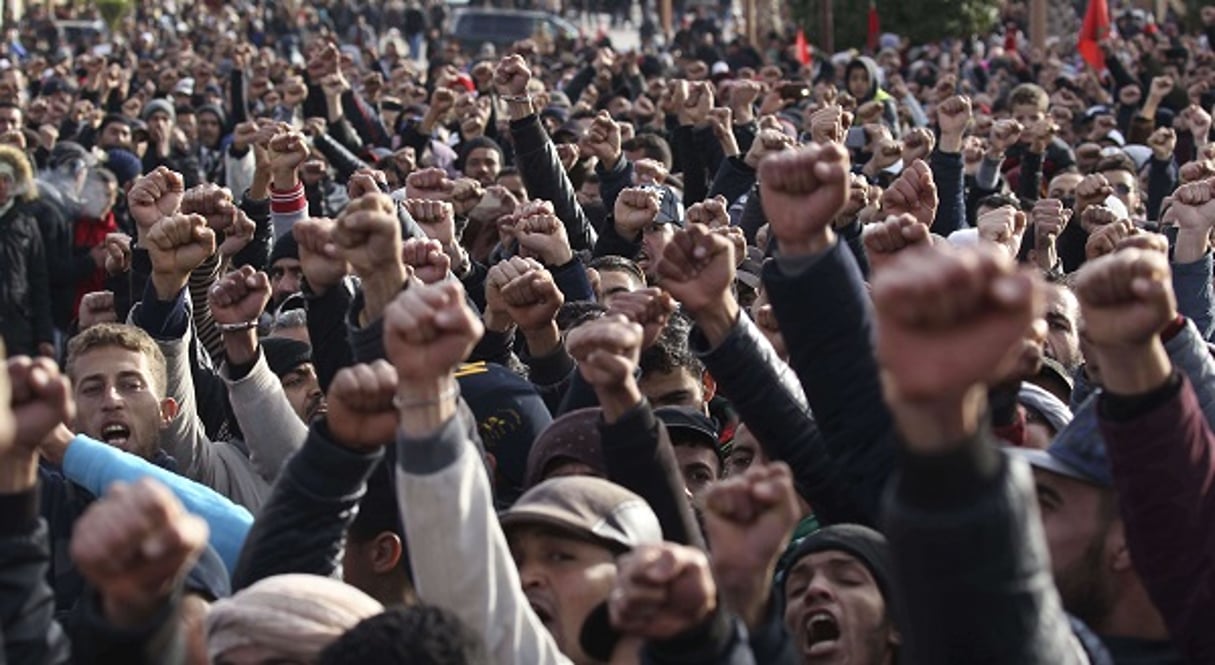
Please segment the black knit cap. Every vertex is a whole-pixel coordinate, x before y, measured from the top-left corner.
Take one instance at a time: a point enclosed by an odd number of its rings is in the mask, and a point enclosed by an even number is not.
[[[279,237],[275,242],[267,265],[273,266],[276,261],[286,258],[299,260],[299,249],[298,244],[292,233],[288,232]]]
[[[812,553],[831,551],[839,551],[853,556],[865,566],[874,578],[888,606],[892,605],[892,588],[893,565],[887,540],[882,534],[867,527],[854,524],[839,524],[826,527],[807,536],[789,558],[784,579],[787,580],[788,572],[800,560]]]
[[[306,363],[312,363],[311,349],[308,344],[297,340],[281,337],[261,338],[260,343],[268,366],[273,373],[280,378]]]

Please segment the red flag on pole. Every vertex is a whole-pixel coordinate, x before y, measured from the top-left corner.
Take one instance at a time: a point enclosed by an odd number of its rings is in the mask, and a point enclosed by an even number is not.
[[[868,17],[868,24],[867,47],[870,52],[876,52],[879,42],[880,30],[880,19],[875,2],[871,0],[869,4]]]
[[[811,53],[803,29],[799,27],[796,34],[795,43],[797,57],[799,62],[804,66],[808,66],[811,62]]]
[[[1079,36],[1078,50],[1087,63],[1094,69],[1099,71],[1105,69],[1104,56],[1099,43],[1108,36],[1111,25],[1107,0],[1089,0],[1085,16]]]

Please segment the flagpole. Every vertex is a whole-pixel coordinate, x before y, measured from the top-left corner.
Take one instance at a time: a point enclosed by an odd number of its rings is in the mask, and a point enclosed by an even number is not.
[[[820,0],[821,7],[820,26],[820,38],[824,51],[829,54],[835,54],[834,44],[833,13],[833,0]]]

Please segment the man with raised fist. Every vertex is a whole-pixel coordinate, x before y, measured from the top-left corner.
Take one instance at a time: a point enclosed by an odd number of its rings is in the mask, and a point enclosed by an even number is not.
[[[984,423],[988,386],[1016,362],[1025,331],[1043,308],[1042,284],[1027,273],[1016,271],[1011,257],[994,248],[955,249],[937,247],[905,251],[877,276],[872,288],[877,319],[877,353],[883,369],[882,386],[905,451],[901,472],[886,500],[884,526],[890,545],[902,608],[898,657],[927,662],[998,660],[1012,662],[1085,663],[1070,631],[1058,593],[1045,574],[1049,565],[1042,529],[1034,516],[1031,479],[1024,465],[1000,454]]]

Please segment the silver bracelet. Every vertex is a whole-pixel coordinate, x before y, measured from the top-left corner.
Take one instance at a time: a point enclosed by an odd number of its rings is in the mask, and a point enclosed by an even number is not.
[[[460,394],[460,389],[458,381],[453,383],[452,387],[440,393],[436,398],[412,401],[408,401],[402,400],[399,394],[394,396],[392,402],[393,406],[398,410],[436,406],[446,401],[458,398]]]
[[[224,324],[217,324],[218,329],[223,333],[232,332],[239,332],[257,328],[260,322],[257,319],[249,321]]]
[[[532,96],[528,94],[521,95],[500,95],[500,99],[509,103],[524,103],[532,101]]]

